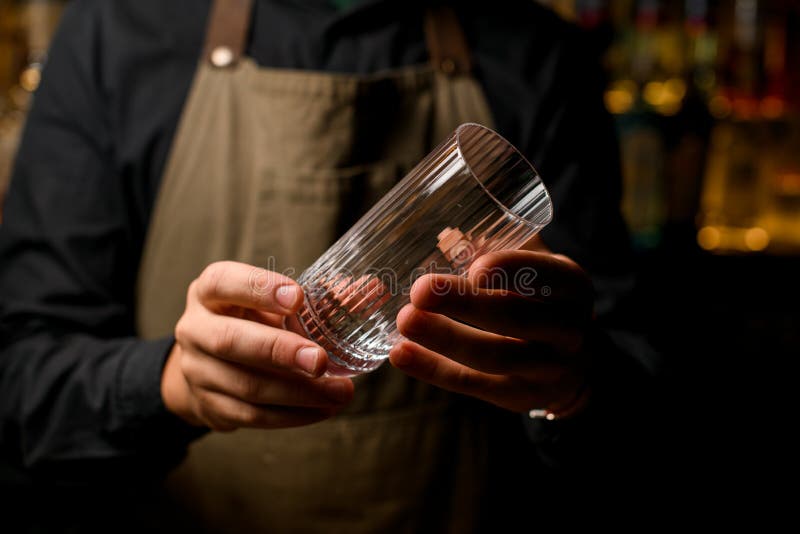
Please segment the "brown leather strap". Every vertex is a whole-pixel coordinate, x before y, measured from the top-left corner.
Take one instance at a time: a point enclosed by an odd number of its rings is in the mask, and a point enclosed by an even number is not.
[[[468,75],[472,69],[472,63],[468,45],[460,23],[453,9],[448,6],[436,6],[429,8],[426,14],[424,27],[428,49],[432,66],[441,72],[448,75]]]
[[[250,26],[253,0],[214,0],[210,13],[203,58],[213,65],[222,68],[234,65],[243,55]],[[424,25],[426,40],[432,66],[446,75],[466,75],[471,73],[472,63],[468,45],[457,16],[450,6],[436,6],[427,9]]]
[[[253,4],[253,0],[214,0],[210,13],[206,36],[206,40],[203,57],[213,65],[220,68],[228,67],[236,64],[243,54],[245,49],[247,36],[249,32]]]

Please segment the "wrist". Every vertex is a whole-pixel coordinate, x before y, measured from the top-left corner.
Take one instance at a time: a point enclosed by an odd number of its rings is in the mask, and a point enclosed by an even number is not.
[[[189,385],[182,372],[180,363],[182,350],[177,341],[173,346],[168,356],[163,370],[161,384],[161,393],[164,404],[167,410],[189,424],[195,426],[204,426],[191,407],[191,393]]]

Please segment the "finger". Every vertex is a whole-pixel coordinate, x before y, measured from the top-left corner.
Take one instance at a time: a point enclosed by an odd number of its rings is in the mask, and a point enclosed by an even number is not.
[[[420,310],[409,304],[400,311],[397,318],[398,330],[407,338],[431,350],[476,370],[491,374],[512,374],[535,379],[542,382],[556,382],[562,379],[567,370],[565,365],[555,357],[553,352],[540,345],[514,338],[483,331],[455,321],[445,316]]]
[[[195,390],[201,416],[212,429],[226,431],[242,427],[270,429],[275,428],[283,428],[306,425],[326,419],[335,414],[335,410],[320,408],[291,408],[254,405],[217,392],[199,388]]]
[[[309,379],[286,374],[266,373],[246,368],[200,353],[185,353],[181,361],[181,367],[185,376],[194,386],[213,391],[254,404],[265,404],[290,407],[310,407],[335,408],[351,401],[353,393],[353,383],[348,379],[335,379],[331,378]]]
[[[237,318],[213,314],[205,310],[181,318],[176,327],[175,334],[179,343],[190,346],[209,355],[257,369],[268,370],[281,370],[304,374],[316,377],[324,373],[327,366],[327,356],[324,350],[309,340],[295,333],[254,322]]]
[[[570,352],[578,350],[583,342],[582,334],[584,319],[576,317],[577,311],[564,309],[529,299],[503,289],[487,289],[476,287],[467,279],[452,275],[424,275],[412,285],[411,303],[419,309],[448,316],[493,333],[525,340],[540,342]]]
[[[214,311],[219,314],[237,318],[249,320],[277,328],[282,328],[286,317],[285,315],[267,312],[250,308],[245,308],[233,305],[227,306],[219,306]]]
[[[252,309],[244,309],[245,312],[241,318],[276,328],[283,328],[286,316],[284,315]]]
[[[564,256],[547,253],[521,250],[506,250],[486,254],[477,259],[470,268],[468,275],[470,282],[479,287],[510,290],[520,295],[551,302],[567,301],[592,304],[594,292],[590,278],[576,263]]]
[[[401,341],[390,350],[390,361],[395,367],[413,377],[446,390],[475,397],[513,411],[524,412],[536,406],[545,406],[547,401],[547,388],[525,382],[515,377],[486,374],[463,365],[410,341]]]
[[[295,312],[301,305],[303,297],[302,289],[294,280],[280,274],[237,262],[218,262],[209,265],[193,283],[191,291],[203,305],[212,309],[216,306],[228,306],[232,305],[255,309],[283,315]]]

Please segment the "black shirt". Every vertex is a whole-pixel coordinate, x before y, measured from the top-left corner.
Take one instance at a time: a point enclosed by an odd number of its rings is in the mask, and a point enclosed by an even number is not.
[[[161,370],[173,340],[144,341],[137,339],[133,321],[134,287],[145,234],[176,126],[199,59],[210,1],[206,0],[75,0],[68,5],[56,36],[26,126],[6,202],[0,240],[0,439],[6,461],[46,478],[130,473],[160,473],[178,459],[195,432],[167,412],[160,396]],[[632,283],[626,232],[618,208],[620,192],[618,152],[612,123],[602,106],[602,81],[595,51],[584,44],[578,31],[529,0],[455,3],[475,60],[476,74],[484,89],[499,132],[522,150],[537,167],[554,197],[555,219],[542,235],[552,250],[571,256],[592,274],[598,293],[595,344],[599,369],[612,380],[597,387],[599,403],[604,389],[619,393],[654,370],[655,357],[624,331],[618,304]],[[363,1],[341,12],[324,1],[258,0],[256,4],[248,52],[261,66],[352,73],[367,73],[427,61],[420,1]],[[530,425],[539,454],[554,453],[566,440],[545,439]],[[575,421],[587,428],[595,423]]]

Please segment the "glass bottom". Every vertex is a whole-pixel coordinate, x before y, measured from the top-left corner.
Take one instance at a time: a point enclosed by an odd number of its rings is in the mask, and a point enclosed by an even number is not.
[[[327,352],[329,360],[326,376],[332,376],[349,377],[370,372],[381,366],[388,358],[388,353],[380,354],[368,353],[351,344],[335,339],[306,299],[302,309],[295,315],[306,336],[319,345]]]

